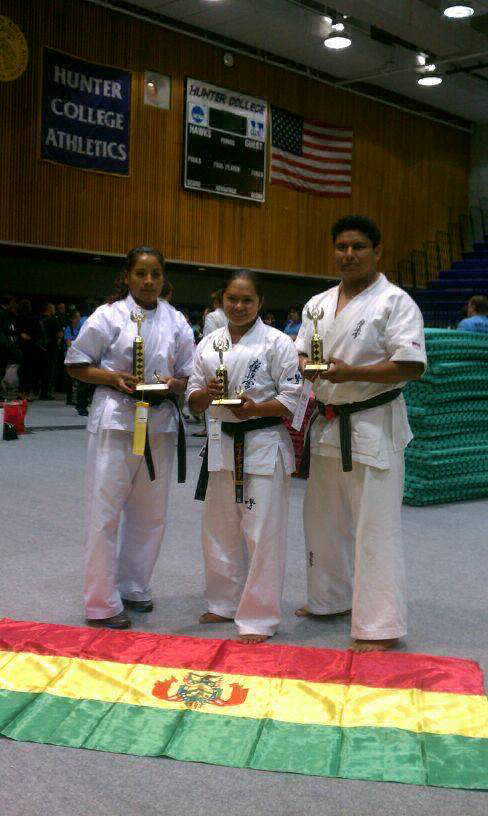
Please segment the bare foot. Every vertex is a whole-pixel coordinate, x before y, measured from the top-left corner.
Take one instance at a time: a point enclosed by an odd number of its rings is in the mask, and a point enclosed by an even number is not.
[[[243,634],[238,637],[239,642],[243,643],[252,644],[260,643],[266,641],[270,636],[255,634]]]
[[[326,614],[319,614],[313,613],[305,606],[300,608],[295,611],[295,615],[299,617],[308,617],[322,619],[328,619],[338,617],[349,614],[351,611],[350,609],[342,612]]]
[[[202,614],[199,618],[199,624],[211,624],[216,623],[229,622],[233,620],[233,618],[224,617],[211,612],[207,612]]]
[[[387,650],[393,647],[399,643],[399,638],[391,638],[393,639],[373,640],[367,640],[357,639],[352,642],[351,649],[358,653],[381,651]]]

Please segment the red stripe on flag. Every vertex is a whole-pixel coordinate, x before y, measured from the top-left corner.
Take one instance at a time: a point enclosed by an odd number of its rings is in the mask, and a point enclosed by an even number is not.
[[[316,172],[324,172],[328,173],[335,172],[339,174],[345,174],[350,175],[351,160],[330,159],[318,161],[314,160],[310,160],[292,157],[291,154],[287,154],[279,153],[273,149],[272,157],[274,162],[280,161],[290,165]],[[335,166],[340,164],[340,168]]]
[[[343,179],[329,178],[334,173],[330,172],[323,175],[320,171],[310,169],[310,173],[314,175],[309,175],[300,168],[295,169],[294,167],[282,166],[281,164],[276,166],[276,172],[298,179],[300,179],[311,184],[320,187],[331,185],[350,186],[350,179]],[[347,175],[343,173],[339,173],[335,175]]]
[[[5,619],[0,622],[0,650],[11,651],[148,665],[172,668],[185,668],[235,674],[308,680],[312,682],[351,683],[380,688],[417,688],[423,690],[467,694],[484,694],[482,671],[474,661],[424,655],[380,652],[365,654],[356,654],[350,651],[307,648],[298,646],[263,644],[253,647],[233,641],[135,632],[100,630],[34,622],[18,622]]]

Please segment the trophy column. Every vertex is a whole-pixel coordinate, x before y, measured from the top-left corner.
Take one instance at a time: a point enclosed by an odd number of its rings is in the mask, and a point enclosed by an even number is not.
[[[133,446],[132,451],[134,455],[144,456],[146,440],[149,410],[149,403],[144,401],[142,389],[142,398],[136,402],[136,406],[134,424]],[[137,386],[144,385],[145,373],[144,342],[141,332],[141,325],[145,318],[144,312],[132,312],[131,319],[137,323],[137,335],[133,342],[133,373],[137,380]]]

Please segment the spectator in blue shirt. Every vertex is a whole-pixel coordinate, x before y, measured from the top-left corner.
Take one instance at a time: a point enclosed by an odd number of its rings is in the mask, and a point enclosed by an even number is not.
[[[295,307],[291,307],[288,313],[288,320],[284,328],[284,333],[291,337],[294,342],[298,334],[301,325],[301,321],[299,315],[298,309]]]
[[[475,295],[470,300],[468,304],[467,311],[468,317],[460,321],[458,325],[458,330],[484,333],[488,335],[488,297],[483,295]]]

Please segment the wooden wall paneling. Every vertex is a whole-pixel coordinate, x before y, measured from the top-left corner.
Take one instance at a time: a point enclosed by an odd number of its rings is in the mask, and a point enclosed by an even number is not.
[[[332,274],[329,226],[338,217],[352,211],[368,214],[379,222],[385,238],[384,268],[394,268],[399,260],[448,225],[449,211],[462,212],[467,204],[470,135],[237,55],[233,70],[223,67],[223,50],[79,0],[38,0],[34,3],[2,0],[2,13],[12,18],[26,34],[31,53],[28,69],[18,81],[0,84],[0,204],[5,215],[0,224],[0,239],[12,241],[120,253],[141,242],[159,245],[168,257],[200,263],[228,264],[309,274]],[[318,197],[267,184],[264,206],[182,190],[184,79],[189,75],[257,96],[305,116],[354,127],[353,192],[349,199]],[[129,178],[92,173],[39,160],[40,75],[43,44],[91,61],[116,65],[133,71],[132,104],[131,169]],[[143,105],[143,72],[148,69],[172,76],[172,107],[168,112]]]

